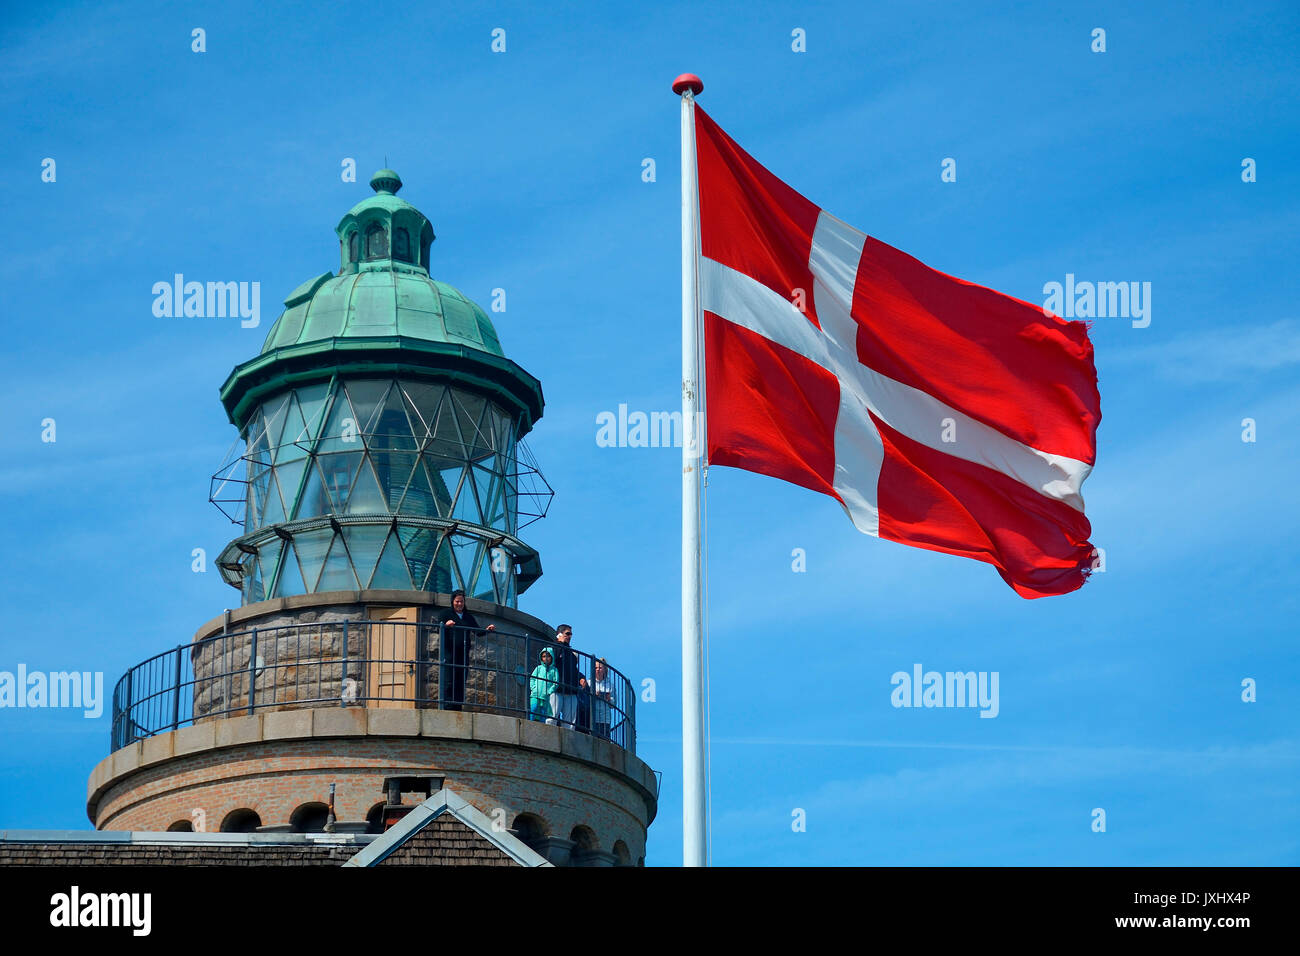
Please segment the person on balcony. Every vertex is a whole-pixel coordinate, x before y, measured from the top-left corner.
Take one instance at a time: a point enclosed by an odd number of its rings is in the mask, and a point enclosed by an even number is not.
[[[556,637],[555,660],[558,676],[557,704],[554,715],[557,724],[576,730],[578,723],[578,696],[581,691],[584,679],[580,673],[576,654],[569,645],[572,638],[572,627],[562,623],[557,629]]]
[[[547,648],[543,648],[539,656],[540,663],[533,671],[529,682],[530,696],[530,719],[554,725],[554,709],[558,679],[558,671],[554,665],[551,651]]]
[[[442,710],[461,711],[465,698],[466,674],[470,662],[471,635],[480,635],[495,630],[495,624],[490,624],[485,628],[481,627],[473,614],[466,609],[465,592],[459,589],[452,593],[452,606],[443,619],[446,635],[442,652],[442,679],[443,693]]]
[[[591,685],[593,726],[595,735],[603,739],[610,739],[612,705],[613,701],[613,683],[610,679],[607,664],[604,658],[599,658],[594,665],[593,681]]]

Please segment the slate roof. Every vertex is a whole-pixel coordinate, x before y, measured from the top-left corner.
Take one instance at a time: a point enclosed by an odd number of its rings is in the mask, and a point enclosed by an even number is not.
[[[6,843],[0,844],[0,866],[97,866],[114,865],[137,866],[266,866],[275,867],[340,866],[355,852],[355,847],[229,846],[160,844],[148,845],[139,844],[31,843]]]
[[[551,864],[508,831],[496,831],[490,819],[452,791],[443,788],[411,811],[385,834],[325,833],[222,833],[0,830],[0,866],[261,866],[284,867],[323,866],[551,866]]]
[[[488,817],[453,791],[444,788],[431,796],[343,865],[350,867],[367,867],[383,865],[548,866],[552,864],[507,830],[496,828]]]
[[[0,830],[0,866],[89,866],[112,865],[141,866],[340,866],[377,837],[367,834],[227,833]]]
[[[450,815],[443,815],[433,820],[419,832],[414,834],[374,866],[497,866],[512,867],[518,865],[505,851],[487,841],[466,825]]]

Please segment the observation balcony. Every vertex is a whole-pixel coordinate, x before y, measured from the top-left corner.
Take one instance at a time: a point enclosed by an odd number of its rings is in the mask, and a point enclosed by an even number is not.
[[[275,711],[336,707],[435,709],[485,713],[557,723],[549,714],[549,703],[540,707],[532,691],[565,690],[532,678],[543,649],[551,650],[553,662],[561,645],[543,637],[512,632],[386,620],[343,620],[253,627],[216,634],[169,649],[130,668],[115,686],[113,697],[112,748],[113,752],[140,740],[213,719]],[[625,675],[592,655],[569,648],[582,682],[576,687],[577,709],[575,719],[562,725],[607,740],[631,754],[635,753],[635,693]]]

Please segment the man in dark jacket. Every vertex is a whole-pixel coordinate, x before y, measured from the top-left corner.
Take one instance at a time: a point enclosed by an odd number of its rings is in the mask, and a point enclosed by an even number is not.
[[[578,705],[578,696],[586,682],[579,671],[577,656],[569,645],[572,637],[572,627],[562,623],[556,630],[555,664],[558,674],[557,700],[558,704],[557,712],[554,716],[558,725],[575,728],[579,722]]]
[[[471,635],[496,630],[493,623],[482,629],[473,614],[466,609],[464,590],[456,590],[452,596],[452,608],[443,616],[442,623],[446,624],[444,641],[441,651],[441,662],[442,709],[460,711],[465,698],[466,675],[470,660]]]

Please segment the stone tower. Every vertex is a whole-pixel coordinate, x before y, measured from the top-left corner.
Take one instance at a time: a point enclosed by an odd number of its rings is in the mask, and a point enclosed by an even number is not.
[[[88,813],[98,830],[370,830],[384,826],[386,778],[434,776],[558,865],[635,864],[643,860],[647,828],[657,810],[657,775],[635,756],[635,692],[614,665],[572,650],[569,675],[580,674],[578,719],[567,726],[550,723],[531,676],[555,630],[517,608],[518,598],[541,574],[540,556],[519,536],[529,522],[544,515],[551,493],[522,441],[544,412],[540,382],[504,355],[488,314],[456,289],[429,276],[432,224],[397,194],[403,183],[386,168],[370,179],[375,194],[352,208],[337,225],[340,270],[308,280],[290,294],[259,355],[235,367],[221,389],[221,400],[241,439],[236,452],[214,477],[212,499],[241,529],[216,561],[224,580],[240,592],[242,604],[201,626],[192,640],[132,667],[115,686],[111,753],[90,775]],[[455,590],[463,590],[477,628],[446,626]]]

